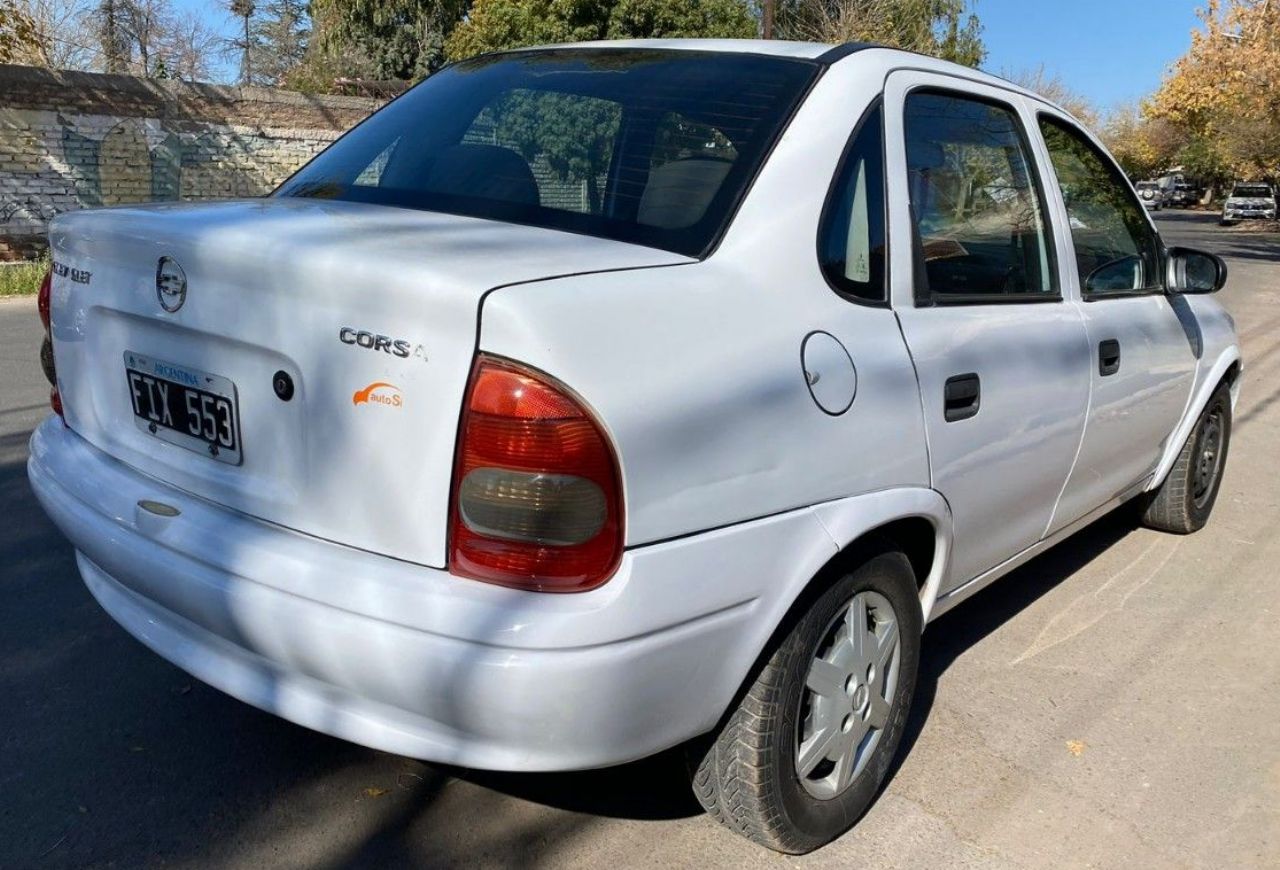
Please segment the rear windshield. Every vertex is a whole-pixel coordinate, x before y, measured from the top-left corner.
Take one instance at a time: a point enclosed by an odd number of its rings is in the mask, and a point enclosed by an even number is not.
[[[1232,196],[1239,197],[1268,197],[1272,196],[1271,188],[1265,185],[1238,185],[1233,189]]]
[[[1138,190],[1144,190],[1155,189],[1159,186],[1154,182],[1139,182],[1136,186]]]
[[[714,244],[764,157],[818,70],[812,61],[756,55],[645,49],[575,49],[492,55],[458,63],[435,74],[354,129],[284,183],[274,195],[347,200],[452,213],[566,230],[700,256]]]

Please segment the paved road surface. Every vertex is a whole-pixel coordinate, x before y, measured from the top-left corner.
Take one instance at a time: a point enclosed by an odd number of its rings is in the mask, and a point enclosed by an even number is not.
[[[560,776],[496,775],[444,770],[316,735],[250,708],[200,684],[145,650],[101,613],[77,579],[70,551],[36,506],[23,474],[27,433],[42,415],[46,392],[36,361],[38,329],[31,302],[0,302],[0,860],[0,867],[420,866],[985,867],[1280,867],[1280,535],[1280,238],[1220,231],[1209,216],[1164,211],[1159,221],[1169,239],[1228,255],[1233,275],[1223,297],[1243,333],[1247,374],[1226,476],[1213,520],[1203,533],[1179,539],[1105,519],[931,625],[905,759],[862,824],[835,844],[802,860],[776,857],[722,831],[697,811],[671,754],[613,771]]]

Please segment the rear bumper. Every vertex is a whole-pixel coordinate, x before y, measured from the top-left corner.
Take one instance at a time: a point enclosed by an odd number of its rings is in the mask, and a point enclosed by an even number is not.
[[[375,748],[434,761],[502,770],[565,770],[603,766],[644,757],[710,729],[726,708],[772,629],[768,591],[790,547],[831,545],[810,510],[628,552],[614,580],[597,590],[577,595],[541,595],[496,587],[309,537],[221,508],[143,475],[102,453],[51,417],[33,434],[28,473],[38,500],[75,547],[85,584],[111,616],[147,646],[195,676],[237,698],[310,728]],[[137,506],[145,498],[180,510],[177,517],[161,518]]]

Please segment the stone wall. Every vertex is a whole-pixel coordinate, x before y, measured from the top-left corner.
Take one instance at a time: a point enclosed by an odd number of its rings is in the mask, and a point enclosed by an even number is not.
[[[285,91],[146,80],[128,76],[56,71],[0,64],[0,260],[24,258],[41,250],[48,221],[58,213],[77,208],[159,200],[195,200],[264,194],[381,103],[367,98],[303,95]]]

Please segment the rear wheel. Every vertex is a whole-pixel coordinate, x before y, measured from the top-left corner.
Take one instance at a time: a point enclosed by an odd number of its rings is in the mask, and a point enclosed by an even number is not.
[[[706,810],[724,825],[766,847],[786,853],[802,854],[831,841],[853,825],[871,804],[885,776],[904,729],[916,679],[922,623],[914,573],[903,553],[881,548],[819,595],[778,643],[760,673],[713,740],[702,745],[695,756],[694,791]]]
[[[1229,387],[1223,383],[1211,397],[1164,482],[1149,498],[1142,517],[1144,525],[1160,530],[1186,534],[1203,528],[1211,514],[1220,486],[1230,440],[1232,417]]]

